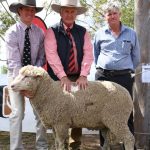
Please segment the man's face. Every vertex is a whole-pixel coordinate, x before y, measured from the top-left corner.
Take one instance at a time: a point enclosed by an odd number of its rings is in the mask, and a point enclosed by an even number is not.
[[[105,14],[105,19],[109,25],[115,25],[120,24],[120,20],[121,14],[118,10],[112,10],[108,12]]]
[[[63,7],[62,9],[61,7],[61,10],[60,15],[62,19],[64,24],[68,26],[71,26],[74,22],[76,18],[77,14],[77,12],[76,8]]]
[[[36,10],[33,6],[33,8],[31,7],[21,7],[23,8],[19,8],[18,11],[18,12],[20,16],[21,21],[26,24],[28,25],[29,23],[30,25],[35,16]]]

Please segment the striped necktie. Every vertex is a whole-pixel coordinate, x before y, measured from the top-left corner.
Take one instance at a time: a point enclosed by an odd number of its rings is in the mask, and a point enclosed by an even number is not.
[[[32,27],[27,27],[25,31],[25,36],[24,47],[23,56],[23,60],[22,65],[24,66],[32,64],[31,63],[31,48],[29,36],[29,31],[31,28]]]
[[[73,47],[73,43],[70,31],[70,28],[67,28],[66,31],[70,41],[71,48],[69,54],[69,62],[68,67],[69,73],[72,73],[76,71],[75,64],[75,59]]]

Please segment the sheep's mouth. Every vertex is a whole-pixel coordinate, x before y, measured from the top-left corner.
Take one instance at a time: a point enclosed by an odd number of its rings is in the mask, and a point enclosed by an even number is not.
[[[21,90],[21,87],[13,85],[10,86],[11,90],[14,90],[12,91],[17,92],[23,90],[22,88]]]
[[[16,91],[14,92],[18,92],[20,90],[18,88],[13,86],[13,88],[11,85],[11,90]]]

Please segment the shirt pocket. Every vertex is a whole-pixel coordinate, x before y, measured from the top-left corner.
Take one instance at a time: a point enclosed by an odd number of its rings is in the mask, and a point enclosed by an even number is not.
[[[125,40],[123,40],[122,43],[122,47],[123,53],[128,54],[130,54],[132,48],[132,44],[131,41]]]

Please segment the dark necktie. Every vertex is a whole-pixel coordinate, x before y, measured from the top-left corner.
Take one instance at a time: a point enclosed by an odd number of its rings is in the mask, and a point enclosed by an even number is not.
[[[31,63],[31,49],[30,45],[31,47],[30,43],[29,34],[29,29],[32,27],[27,27],[25,31],[25,37],[24,46],[23,57],[23,61],[22,65],[24,66],[32,64]]]
[[[75,67],[75,59],[73,47],[73,43],[70,31],[70,28],[67,28],[66,31],[69,38],[70,43],[71,47],[69,54],[69,62],[68,67],[69,73],[71,73],[75,72],[76,68]]]

